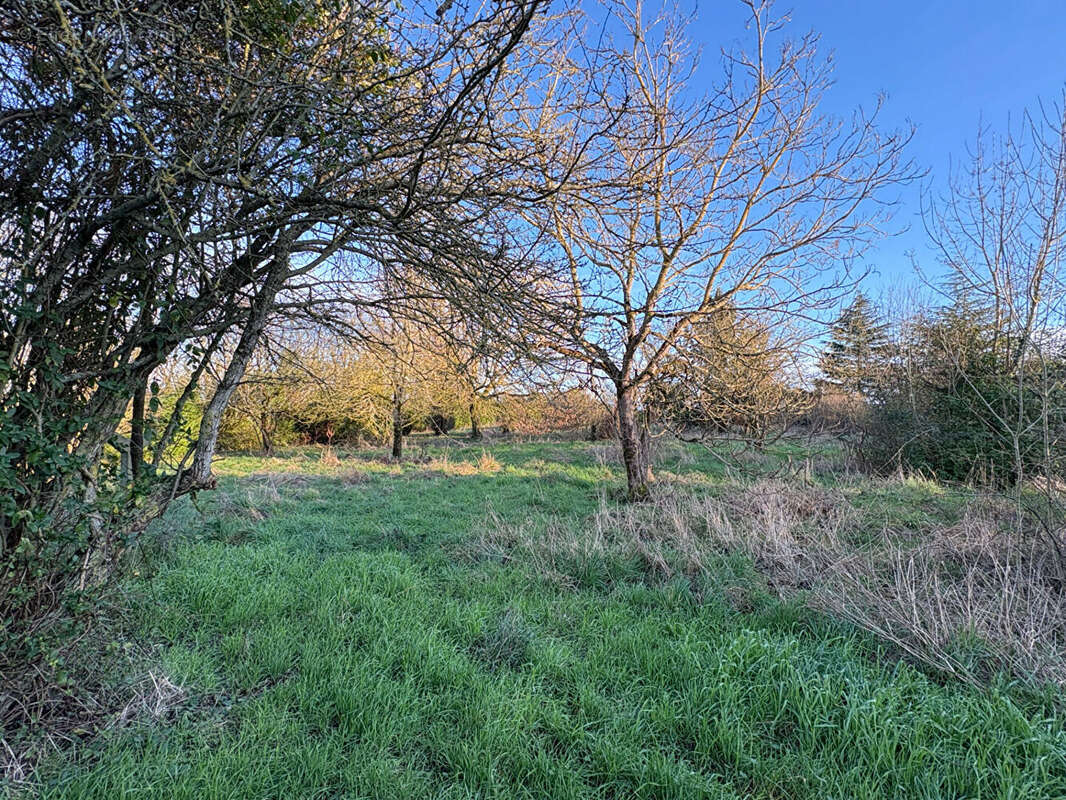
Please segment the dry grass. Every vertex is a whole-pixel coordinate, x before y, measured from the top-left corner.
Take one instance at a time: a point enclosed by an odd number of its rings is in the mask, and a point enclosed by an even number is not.
[[[745,549],[778,590],[804,589],[808,604],[850,621],[874,633],[932,667],[978,683],[999,669],[1039,683],[1066,685],[1066,596],[1063,592],[1061,565],[1043,539],[1020,534],[1013,509],[998,498],[975,495],[956,524],[934,526],[917,541],[895,536],[887,527],[869,543],[856,545],[853,533],[870,523],[838,493],[816,489],[758,485],[733,497],[731,518],[743,521],[714,528],[730,535],[722,543]]]
[[[422,472],[429,476],[440,475],[452,477],[460,477],[477,475],[479,471],[476,463],[465,461],[452,461],[447,452],[440,456],[432,458],[423,465]]]
[[[779,484],[761,484],[723,499],[671,490],[671,486],[660,486],[652,503],[617,504],[602,496],[597,511],[579,527],[557,517],[528,518],[518,523],[508,523],[492,512],[474,544],[475,555],[508,560],[519,558],[531,564],[539,574],[570,586],[575,582],[574,573],[590,563],[618,559],[642,562],[647,572],[665,580],[679,574],[691,576],[703,573],[725,553],[741,551],[754,557],[755,563],[779,579],[788,574],[790,584],[799,585],[810,579],[808,551],[813,540],[802,531],[814,524],[840,526],[848,516],[840,510],[847,507],[834,492],[791,489]]]
[[[64,691],[53,690],[46,698],[54,705],[33,709],[38,715],[38,729],[11,730],[0,736],[0,796],[24,797],[34,797],[36,788],[34,771],[41,760],[58,753],[62,753],[106,729],[126,726],[134,721],[158,722],[172,719],[172,710],[186,698],[186,691],[158,672],[158,652],[153,648],[136,647],[128,641],[121,647],[115,647],[116,640],[123,640],[129,632],[123,627],[101,625],[90,628],[72,653],[70,684]],[[131,683],[115,678],[126,675],[144,675]]]
[[[483,474],[491,474],[501,471],[502,465],[489,451],[483,450],[476,464],[478,471]]]
[[[328,468],[335,468],[340,466],[341,461],[332,447],[326,447],[322,452],[320,460],[321,465]]]
[[[477,555],[527,561],[537,573],[564,586],[574,586],[588,565],[616,560],[641,563],[648,574],[659,578],[706,573],[728,553],[744,553],[777,594],[804,598],[810,606],[847,620],[882,637],[918,661],[977,684],[999,670],[1034,682],[1066,685],[1066,602],[1061,564],[1041,537],[1019,535],[1011,507],[994,498],[975,496],[957,523],[935,526],[919,538],[895,535],[889,526],[870,534],[871,516],[852,505],[843,491],[781,480],[765,480],[749,485],[736,485],[717,495],[679,491],[672,485],[661,485],[652,503],[616,504],[602,496],[598,510],[580,527],[552,517],[507,524],[492,514],[476,542]]]
[[[1066,477],[1058,476],[1053,476],[1037,475],[1027,479],[1028,488],[1048,496],[1052,501],[1061,503],[1066,500]]]
[[[851,478],[853,473],[851,461],[843,450],[839,449],[831,452],[817,452],[809,458],[809,468],[812,476],[821,478],[830,477],[837,479],[841,477],[847,479]]]
[[[42,735],[25,740],[9,741],[0,737],[0,786],[8,789],[13,797],[21,796],[34,797],[37,784],[34,779],[34,769],[40,760],[51,753],[62,753],[75,742],[104,729],[122,728],[135,724],[157,725],[172,722],[176,714],[189,699],[189,692],[161,672],[150,670],[141,679],[134,682],[130,694],[124,697],[113,686],[98,685],[93,706],[70,710],[64,726],[52,725],[50,730]]]
[[[648,439],[648,451],[649,463],[655,467],[670,463],[689,467],[697,461],[692,449],[675,439],[653,436]],[[595,442],[587,445],[586,452],[598,468],[605,470],[615,470],[623,463],[621,446],[617,438],[606,441]]]
[[[674,437],[654,436],[649,440],[650,458],[652,465],[659,465],[670,464],[679,466],[690,467],[697,463],[696,453],[693,449]],[[621,459],[620,447],[616,454],[618,459]]]
[[[878,552],[842,556],[835,561],[811,599],[813,604],[855,623],[896,644],[910,655],[939,669],[974,681],[986,678],[988,672],[1001,669],[1030,680],[1066,685],[1066,598],[1061,565],[1041,540],[1019,534],[1012,512],[990,498],[976,499],[956,525],[935,529],[929,537],[916,545],[903,546],[889,542]]]
[[[370,476],[365,470],[354,468],[350,468],[339,472],[336,477],[342,486],[349,487],[364,484],[370,482]]]
[[[481,454],[476,461],[454,460],[446,453],[422,461],[410,462],[417,468],[407,473],[413,476],[430,477],[444,476],[449,477],[467,477],[482,474],[492,474],[500,471],[503,465],[488,451],[482,450]]]
[[[61,754],[69,748],[73,739],[66,735],[48,731],[28,742],[11,742],[0,737],[0,796],[14,800],[21,798],[29,799],[39,797],[38,782],[35,777],[35,769],[41,760]]]
[[[150,671],[134,687],[133,695],[114,719],[112,725],[116,727],[123,727],[138,721],[157,723],[169,719],[188,696],[187,690],[174,682],[164,674]]]

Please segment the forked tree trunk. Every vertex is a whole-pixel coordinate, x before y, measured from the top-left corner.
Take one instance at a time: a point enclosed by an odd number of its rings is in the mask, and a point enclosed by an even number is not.
[[[621,444],[623,460],[626,469],[627,495],[630,500],[645,500],[649,493],[648,485],[652,478],[648,455],[648,440],[646,427],[638,423],[636,408],[635,387],[619,387],[617,391],[617,405],[619,436]]]

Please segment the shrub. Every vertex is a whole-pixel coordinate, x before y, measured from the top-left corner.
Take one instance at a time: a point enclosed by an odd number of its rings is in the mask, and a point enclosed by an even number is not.
[[[868,405],[865,399],[860,395],[841,390],[827,384],[820,387],[812,396],[809,407],[801,419],[811,430],[820,433],[848,433],[862,430],[868,420]]]
[[[594,417],[589,426],[588,437],[589,441],[602,441],[616,438],[618,434],[616,414],[613,410],[602,412],[598,417]]]
[[[455,428],[456,422],[455,416],[438,411],[433,411],[428,418],[428,426],[435,435],[441,435],[446,434]]]
[[[265,446],[263,435],[263,426],[234,407],[230,407],[223,413],[219,431],[218,446],[221,450],[240,452],[262,451],[271,452],[274,446],[289,446],[297,443],[299,437],[291,419],[283,418],[275,418],[271,424],[269,447]]]
[[[949,480],[1010,487],[1026,474],[1061,471],[1066,464],[1062,444],[1066,439],[1066,362],[1061,355],[1045,358],[1033,351],[1018,360],[996,342],[1009,337],[995,335],[984,315],[961,302],[930,319],[913,322],[903,347],[872,398],[856,452],[859,462],[874,472],[903,468]]]
[[[604,415],[604,404],[584,389],[572,389],[567,391],[541,392],[508,396],[500,400],[497,418],[505,430],[523,435],[539,435],[582,428],[600,420]]]

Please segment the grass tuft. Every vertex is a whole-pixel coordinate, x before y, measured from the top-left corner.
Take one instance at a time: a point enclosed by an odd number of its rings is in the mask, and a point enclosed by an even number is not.
[[[520,613],[513,608],[507,606],[502,613],[490,623],[485,631],[477,637],[472,650],[476,658],[486,664],[493,670],[504,666],[515,669],[529,663],[534,634],[532,630],[525,622]]]

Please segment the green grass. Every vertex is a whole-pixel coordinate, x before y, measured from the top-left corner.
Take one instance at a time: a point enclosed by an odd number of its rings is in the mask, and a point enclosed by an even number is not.
[[[479,557],[471,543],[487,523],[582,526],[621,479],[594,444],[552,442],[487,446],[498,463],[475,466],[483,448],[451,449],[445,461],[397,466],[368,454],[345,454],[339,466],[326,466],[312,450],[270,460],[234,456],[219,464],[221,491],[178,506],[154,530],[141,576],[128,585],[133,640],[153,653],[152,671],[184,689],[156,718],[144,714],[43,762],[36,777],[46,798],[1066,798],[1066,732],[1061,718],[1004,690],[982,690],[936,679],[891,656],[868,636],[752,588],[753,601],[738,611],[718,584],[741,569],[726,559],[703,575],[660,580],[636,562],[605,564],[562,586],[518,560]],[[692,491],[722,491],[720,466],[700,450],[676,449],[661,469]],[[932,491],[916,484],[913,497],[880,498],[873,489],[855,499],[891,515],[948,513]]]

